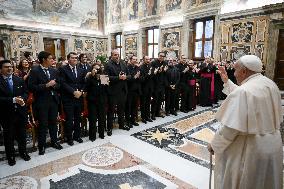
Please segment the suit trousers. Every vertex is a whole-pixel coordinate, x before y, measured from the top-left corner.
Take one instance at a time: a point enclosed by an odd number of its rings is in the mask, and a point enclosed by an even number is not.
[[[176,111],[175,107],[176,101],[176,90],[174,89],[175,90],[168,88],[166,89],[165,100],[165,110],[168,114],[169,112],[172,113]]]
[[[98,120],[98,131],[100,136],[104,136],[104,132],[106,125],[106,99],[103,99],[106,97],[102,97],[102,99],[97,99],[94,101],[88,101],[88,110],[89,128],[89,137],[90,139],[94,139],[96,138],[95,136],[97,131],[97,127],[96,123]]]
[[[1,124],[3,128],[4,142],[5,150],[7,159],[15,156],[14,140],[16,139],[18,143],[18,145],[19,153],[23,153],[26,152],[26,133],[27,117],[26,117],[21,114],[16,110],[13,114],[8,117],[10,118],[1,121]]]
[[[140,102],[141,118],[144,119],[149,119],[150,117],[150,113],[151,97],[151,92],[146,92],[148,93],[143,93],[140,97]]]
[[[152,107],[151,110],[152,116],[158,116],[160,113],[161,106],[163,101],[164,101],[164,97],[165,91],[164,86],[163,88],[155,89],[153,93]]]
[[[48,129],[51,140],[52,143],[57,142],[58,138],[57,137],[58,126],[57,128],[58,105],[57,102],[54,100],[52,96],[49,96],[47,100],[48,103],[35,103],[35,106],[37,114],[38,124],[39,122],[38,131],[38,146],[39,148],[47,146],[46,145],[46,139],[47,129]]]
[[[131,123],[135,122],[136,115],[139,113],[137,113],[138,109],[138,104],[139,96],[138,92],[129,92],[127,96],[125,112],[125,115],[127,123]]]
[[[124,127],[125,123],[124,116],[125,109],[126,97],[127,95],[125,94],[123,95],[116,95],[118,96],[111,95],[109,96],[108,103],[107,121],[107,130],[112,130],[113,126],[114,116],[115,111],[115,107],[117,107],[118,122],[119,126],[120,127]]]
[[[81,126],[80,128],[81,120],[81,115],[83,106],[83,102],[82,99],[71,99],[73,100],[63,101],[63,109],[66,116],[65,129],[65,135],[68,141],[69,140],[76,139],[80,138],[81,134]]]

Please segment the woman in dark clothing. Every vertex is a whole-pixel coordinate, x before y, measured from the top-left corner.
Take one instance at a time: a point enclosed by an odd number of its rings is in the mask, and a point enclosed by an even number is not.
[[[103,81],[101,80],[103,72],[102,68],[99,65],[95,64],[93,65],[92,66],[92,70],[91,74],[87,75],[86,81],[87,101],[88,107],[89,129],[89,139],[92,141],[96,140],[96,136],[97,128],[96,123],[98,119],[98,128],[99,136],[102,140],[104,137],[104,131],[106,124],[106,113],[107,91],[107,86],[106,84],[102,84]]]
[[[27,80],[27,78],[29,74],[30,69],[30,65],[27,59],[22,59],[19,64],[16,73],[17,76],[23,78],[26,82]]]

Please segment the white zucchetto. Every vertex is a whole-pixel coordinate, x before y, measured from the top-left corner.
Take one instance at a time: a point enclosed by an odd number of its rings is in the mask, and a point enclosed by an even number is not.
[[[258,57],[254,55],[244,55],[246,56],[242,56],[238,61],[240,61],[243,65],[244,66],[250,70],[258,73],[262,72],[262,63],[259,57]]]

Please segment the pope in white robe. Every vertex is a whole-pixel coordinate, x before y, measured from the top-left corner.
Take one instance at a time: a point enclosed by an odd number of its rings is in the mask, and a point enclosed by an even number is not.
[[[221,124],[221,126],[208,146],[209,151],[215,154],[214,185],[214,189],[281,189],[283,186],[283,151],[280,130],[280,124],[283,120],[282,113],[280,91],[274,82],[266,77],[261,75],[262,64],[260,59],[253,55],[247,55],[240,58],[235,65],[235,76],[239,85],[236,85],[228,79],[225,69],[219,66],[219,72],[224,82],[224,88],[223,92],[228,95],[216,114],[216,118]]]

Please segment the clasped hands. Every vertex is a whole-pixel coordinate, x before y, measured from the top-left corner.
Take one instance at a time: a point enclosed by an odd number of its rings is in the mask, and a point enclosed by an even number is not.
[[[15,102],[21,106],[24,106],[25,104],[24,99],[20,96],[16,97],[15,98]]]
[[[77,88],[77,90],[73,92],[74,97],[78,99],[79,98],[85,93],[83,91],[79,91]]]

